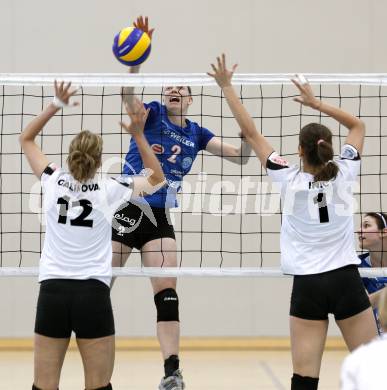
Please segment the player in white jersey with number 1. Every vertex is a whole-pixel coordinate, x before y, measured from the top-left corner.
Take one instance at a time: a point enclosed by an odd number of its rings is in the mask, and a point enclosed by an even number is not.
[[[35,142],[36,136],[60,108],[69,105],[69,99],[75,92],[63,83],[55,86],[56,95],[53,102],[24,129],[20,137],[21,146],[35,175],[40,178],[44,194],[44,208],[46,216],[46,234],[40,262],[39,277],[40,286],[35,325],[35,369],[33,390],[56,390],[59,385],[60,373],[72,331],[76,334],[77,342],[82,358],[85,374],[85,386],[87,390],[112,390],[110,382],[114,363],[114,321],[110,298],[112,248],[111,243],[111,227],[113,214],[119,205],[133,195],[137,196],[158,190],[164,183],[165,178],[158,161],[143,134],[143,130],[148,113],[138,100],[133,106],[134,111],[128,113],[131,119],[131,125],[121,124],[131,134],[137,144],[144,166],[150,170],[148,177],[143,176],[129,177],[125,179],[99,178],[96,173],[101,164],[102,152],[102,137],[87,131],[81,131],[70,143],[68,161],[69,172],[51,164]]]
[[[328,327],[328,313],[333,314],[349,349],[353,349],[375,337],[377,331],[369,300],[364,288],[356,265],[360,263],[355,250],[351,184],[356,180],[360,167],[360,155],[363,145],[365,129],[362,121],[346,112],[316,99],[306,79],[302,77],[293,80],[301,95],[294,100],[315,109],[333,118],[350,130],[339,158],[333,159],[332,132],[320,123],[311,123],[301,128],[298,148],[303,167],[289,164],[275,152],[264,136],[257,131],[254,122],[241,103],[231,84],[232,72],[227,69],[224,54],[216,66],[212,65],[213,73],[209,73],[221,87],[231,109],[241,128],[243,134],[252,147],[271,178],[280,185],[283,201],[283,220],[281,230],[281,262],[284,273],[294,275],[290,312],[290,327],[293,367],[292,390],[317,390],[320,368]]]

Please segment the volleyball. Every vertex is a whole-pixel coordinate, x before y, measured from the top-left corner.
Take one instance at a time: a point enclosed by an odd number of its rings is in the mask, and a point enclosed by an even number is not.
[[[151,50],[151,40],[148,34],[137,28],[132,26],[124,28],[115,36],[112,49],[114,54],[118,61],[128,66],[134,66],[143,63],[149,55]]]

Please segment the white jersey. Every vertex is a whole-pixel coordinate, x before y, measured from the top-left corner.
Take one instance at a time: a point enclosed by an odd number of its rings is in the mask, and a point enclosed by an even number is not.
[[[129,176],[126,180],[109,178],[98,180],[91,180],[83,184],[74,180],[72,176],[61,169],[49,165],[42,174],[41,180],[44,196],[44,209],[46,217],[46,230],[44,246],[41,256],[39,275],[39,281],[59,278],[83,280],[93,278],[101,281],[110,286],[112,272],[111,268],[112,252],[111,238],[112,220],[113,214],[122,203],[129,200],[132,193],[132,180]]]
[[[314,182],[314,175],[301,171],[298,165],[290,165],[275,152],[267,159],[267,174],[277,183],[281,184],[281,197],[283,204],[283,215],[280,240],[281,248],[281,263],[283,272],[287,274],[299,275],[320,273],[343,267],[350,264],[359,264],[360,262],[355,250],[352,188],[360,169],[360,156],[356,149],[350,145],[344,145],[339,158],[335,159],[334,163],[338,165],[339,171],[336,179],[326,182]]]
[[[344,361],[341,372],[341,390],[379,390],[387,388],[387,376],[386,366],[387,356],[387,335],[384,335],[375,339],[371,342],[358,348],[349,355]]]

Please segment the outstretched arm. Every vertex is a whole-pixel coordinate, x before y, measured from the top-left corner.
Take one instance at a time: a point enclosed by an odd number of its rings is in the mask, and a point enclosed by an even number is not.
[[[214,137],[207,143],[206,150],[210,153],[221,157],[229,161],[239,165],[244,165],[248,162],[251,152],[251,145],[244,139],[240,132],[241,140],[242,140],[241,145],[239,148],[233,145],[223,142],[220,137]]]
[[[144,106],[140,100],[134,99],[131,107],[126,104],[126,109],[131,121],[130,125],[120,122],[122,126],[134,139],[137,145],[144,166],[147,170],[147,176],[135,176],[133,180],[134,182],[133,194],[136,196],[142,196],[154,193],[165,184],[165,177],[160,164],[144,135],[144,127],[150,109],[145,110]]]
[[[151,39],[154,31],[154,28],[149,28],[148,17],[143,18],[142,16],[139,16],[133,24],[134,26],[135,27],[139,29],[148,34],[148,35]],[[122,99],[124,104],[129,106],[130,108],[133,103],[135,99],[134,92],[134,87],[123,87],[122,90]],[[136,66],[129,67],[129,73],[133,74],[138,73],[140,69],[140,65],[136,65]]]
[[[74,95],[78,90],[70,90],[71,83],[65,84],[62,82],[58,84],[56,80],[54,83],[55,91],[55,97],[52,103],[51,103],[36,117],[28,124],[19,136],[19,141],[34,174],[39,178],[40,178],[44,170],[49,163],[47,158],[35,141],[36,137],[49,120],[64,106],[68,105],[70,97]],[[73,103],[73,105],[77,105],[77,103]]]
[[[294,100],[306,106],[308,106],[321,112],[335,119],[349,130],[346,140],[347,143],[355,147],[361,155],[363,147],[365,134],[365,126],[364,122],[355,116],[346,112],[339,108],[328,104],[316,98],[313,93],[311,86],[303,75],[297,75],[292,81],[296,86],[300,93],[299,97],[294,98]]]
[[[257,131],[253,120],[241,102],[234,89],[231,83],[232,77],[237,65],[232,66],[232,70],[228,70],[226,64],[225,54],[222,54],[222,56],[217,58],[217,66],[211,64],[214,73],[206,73],[215,79],[217,83],[222,89],[228,104],[241,130],[242,135],[251,146],[264,167],[266,166],[267,159],[273,151],[272,147],[263,135]]]

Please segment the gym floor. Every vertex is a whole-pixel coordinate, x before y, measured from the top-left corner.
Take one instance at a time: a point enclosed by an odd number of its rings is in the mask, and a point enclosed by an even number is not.
[[[290,351],[182,351],[181,357],[183,373],[188,390],[237,390],[244,389],[275,390],[284,390],[290,388],[291,364]],[[115,390],[144,390],[157,389],[162,373],[162,361],[159,351],[123,351],[119,350],[116,354],[116,362],[112,382]],[[25,390],[31,388],[33,373],[33,351],[0,351],[0,390]],[[334,351],[329,350],[324,353],[319,390],[338,390],[341,363],[348,352],[342,350]],[[60,390],[84,390],[82,364],[78,351],[71,350],[67,353],[62,373]]]

